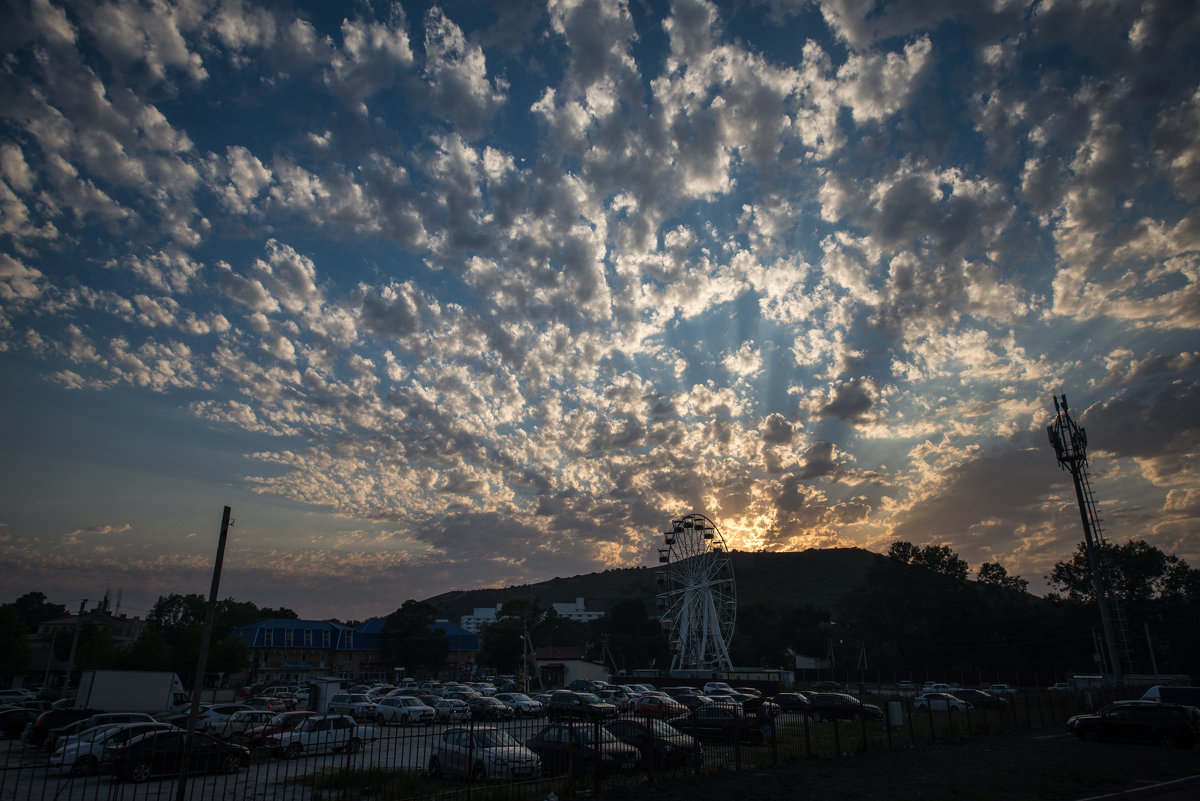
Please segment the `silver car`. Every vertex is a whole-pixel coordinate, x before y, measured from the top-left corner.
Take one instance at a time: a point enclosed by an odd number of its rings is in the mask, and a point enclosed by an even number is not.
[[[172,730],[178,728],[162,722],[135,722],[127,723],[106,724],[89,729],[70,739],[61,742],[50,757],[50,765],[52,770],[78,777],[92,776],[100,767],[106,748],[121,745],[134,737],[148,732]]]
[[[542,762],[540,757],[517,740],[507,731],[490,727],[477,727],[473,729],[462,727],[446,729],[437,740],[429,764],[429,774],[436,779],[449,774],[464,776],[476,781],[499,779],[528,779],[541,777]]]

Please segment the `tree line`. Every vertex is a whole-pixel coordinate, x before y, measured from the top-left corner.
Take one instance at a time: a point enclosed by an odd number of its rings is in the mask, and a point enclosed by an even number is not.
[[[740,607],[730,653],[736,667],[789,668],[797,655],[827,658],[835,665],[901,672],[914,670],[1083,672],[1100,671],[1095,659],[1099,617],[1084,543],[1069,559],[1057,562],[1046,579],[1052,591],[1041,598],[1029,592],[1028,582],[994,562],[981,564],[973,578],[968,564],[948,547],[895,541],[860,582],[829,606],[756,604]],[[1112,595],[1123,609],[1137,672],[1200,673],[1200,571],[1140,539],[1121,545],[1107,544],[1102,551]],[[599,619],[584,624],[558,615],[535,599],[519,598],[504,603],[495,621],[480,630],[476,665],[501,673],[533,673],[525,655],[535,646],[582,648],[586,657],[619,672],[668,667],[670,649],[658,623],[638,598],[621,600]],[[136,668],[174,671],[187,680],[194,674],[207,602],[202,595],[171,594],[157,599],[135,644],[123,649],[104,628],[85,622],[80,632],[74,663],[76,669]],[[436,609],[427,603],[410,599],[382,620],[381,655],[386,664],[403,665],[410,673],[432,675],[445,663],[450,641],[435,627]],[[250,666],[250,647],[233,633],[238,627],[273,618],[298,619],[296,612],[227,599],[218,602],[207,673],[238,673]],[[68,615],[68,610],[37,592],[0,606],[0,675],[12,675],[26,669],[30,654],[27,636],[43,622]],[[52,645],[59,660],[67,660],[73,636],[63,632]]]
[[[734,666],[748,668],[791,668],[797,655],[817,657],[844,666],[883,671],[983,671],[1101,672],[1095,660],[1099,617],[1084,543],[1069,559],[1057,562],[1046,579],[1051,591],[1042,598],[1031,593],[1027,579],[1012,575],[998,562],[981,563],[973,578],[969,565],[949,547],[896,541],[868,572],[864,580],[828,606],[780,603],[740,605],[730,651]],[[1200,673],[1200,571],[1139,539],[1102,546],[1109,586],[1124,612],[1135,669],[1139,672]],[[670,665],[668,643],[640,600],[623,600],[601,618],[586,624],[562,619],[530,599],[514,599],[503,605],[495,622],[482,628],[477,663],[504,672],[520,670],[525,638],[538,645],[582,646],[587,657],[621,671],[660,668]]]

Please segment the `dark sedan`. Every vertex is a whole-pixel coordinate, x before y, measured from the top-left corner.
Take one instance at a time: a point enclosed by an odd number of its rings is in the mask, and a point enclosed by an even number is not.
[[[813,721],[832,720],[882,720],[885,716],[879,707],[869,704],[865,704],[858,699],[846,694],[838,693],[817,693],[809,698],[811,706],[810,715]]]
[[[685,717],[671,721],[670,725],[677,730],[698,740],[723,743],[761,744],[764,736],[758,726],[756,716],[747,714],[735,706],[728,704],[712,704],[695,710]]]
[[[104,764],[118,777],[134,782],[143,782],[157,775],[178,775],[187,749],[188,736],[186,732],[174,730],[144,734],[131,739],[125,744],[105,749]],[[224,742],[212,736],[196,733],[192,737],[192,746],[188,764],[190,772],[199,773],[212,772],[235,773],[249,762],[249,751],[244,747]]]
[[[1085,741],[1105,741],[1143,743],[1169,747],[1191,748],[1200,739],[1200,709],[1188,705],[1143,701],[1121,701],[1109,705],[1092,714],[1077,715],[1068,720],[1067,729]]]
[[[38,717],[40,713],[36,710],[21,707],[11,706],[0,708],[0,733],[6,738],[17,739],[29,723],[33,723]]]
[[[811,705],[807,697],[798,693],[786,692],[777,694],[771,699],[779,708],[782,712],[809,712]]]
[[[981,690],[961,688],[953,690],[953,695],[966,702],[976,709],[1003,709],[1009,707],[1009,700]]]
[[[622,719],[605,723],[605,728],[623,742],[639,749],[644,764],[652,764],[657,768],[666,768],[701,765],[703,758],[703,747],[696,739],[677,730],[664,721],[656,719]]]
[[[495,698],[490,696],[478,695],[467,700],[467,704],[471,712],[472,719],[490,721],[505,721],[514,719],[514,710]]]
[[[625,772],[636,770],[641,762],[641,754],[637,749],[623,742],[605,728],[588,723],[551,723],[527,741],[526,746],[541,757],[547,773],[565,774],[572,765],[575,775],[586,777],[596,773]]]

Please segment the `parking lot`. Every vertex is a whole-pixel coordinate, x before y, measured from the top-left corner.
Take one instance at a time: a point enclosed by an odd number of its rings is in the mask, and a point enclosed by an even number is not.
[[[960,741],[986,742],[989,736],[1045,727],[1058,731],[1071,709],[1071,699],[1058,694],[1041,697],[1026,696],[1004,710],[935,711],[915,708],[910,697],[873,698],[886,709],[889,699],[902,705],[900,722],[884,720],[822,720],[808,714],[783,712],[774,720],[773,735],[761,744],[739,739],[736,743],[705,743],[702,762],[667,771],[643,764],[634,772],[567,779],[561,771],[547,770],[542,779],[508,785],[490,784],[491,792],[518,798],[543,798],[552,791],[559,795],[589,786],[615,790],[647,784],[675,783],[701,774],[714,775],[805,762],[822,762],[842,756],[907,751],[919,746]],[[252,753],[249,765],[232,774],[190,776],[186,798],[199,800],[231,798],[290,801],[322,797],[353,798],[369,796],[385,783],[391,798],[422,797],[458,792],[472,786],[462,778],[434,780],[425,774],[438,737],[448,724],[362,726],[363,742],[357,751],[287,759],[260,749]],[[171,775],[136,784],[104,775],[73,779],[51,771],[48,753],[16,740],[0,741],[0,801],[120,799],[175,799],[178,779]],[[524,744],[547,724],[539,717],[496,723],[451,724],[495,727],[509,732]],[[361,796],[348,790],[362,787]]]

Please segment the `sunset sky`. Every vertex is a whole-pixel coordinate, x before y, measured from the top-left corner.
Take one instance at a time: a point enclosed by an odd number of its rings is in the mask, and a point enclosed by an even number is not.
[[[0,117],[0,603],[34,589],[67,606],[121,591],[123,612],[143,615],[161,593],[207,593],[223,505],[234,509],[221,595],[314,617],[366,618],[436,594],[652,563],[670,518],[697,511],[715,520],[734,549],[885,548],[894,540],[951,546],[973,568],[995,559],[1044,594],[1044,575],[1083,539],[1074,494],[1045,436],[1061,391],[1088,432],[1093,484],[1111,542],[1141,538],[1200,567],[1200,5],[1190,0],[990,2],[568,0],[418,3],[203,0],[5,1]]]

